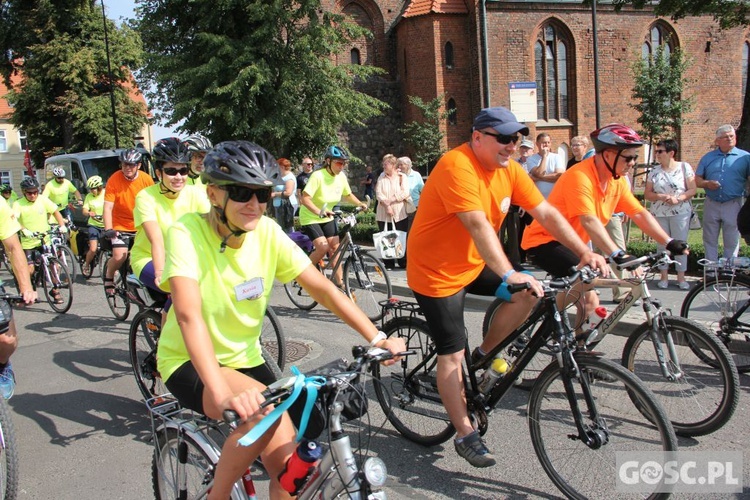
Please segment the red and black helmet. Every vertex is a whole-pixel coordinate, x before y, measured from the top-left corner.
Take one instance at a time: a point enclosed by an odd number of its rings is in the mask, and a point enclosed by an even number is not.
[[[614,149],[621,150],[641,147],[644,143],[638,134],[631,128],[625,125],[616,123],[607,125],[592,132],[590,136],[597,154],[607,149]]]

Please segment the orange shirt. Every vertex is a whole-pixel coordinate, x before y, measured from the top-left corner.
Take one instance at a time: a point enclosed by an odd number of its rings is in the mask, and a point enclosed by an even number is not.
[[[631,217],[645,209],[631,192],[630,186],[626,178],[612,179],[607,183],[606,192],[601,189],[599,177],[594,161],[594,156],[573,166],[559,177],[548,198],[548,202],[556,208],[571,225],[582,241],[587,242],[591,239],[580,222],[580,215],[595,215],[605,226],[609,221],[613,213],[624,212]],[[535,220],[525,231],[521,245],[523,249],[533,248],[554,240],[553,236]]]
[[[516,162],[511,159],[509,167],[490,171],[482,167],[467,143],[446,153],[431,172],[421,194],[419,208],[407,239],[407,277],[410,288],[420,294],[432,297],[446,297],[456,293],[476,279],[484,267],[484,263],[470,234],[458,217],[459,212],[483,211],[493,228],[498,232],[511,204],[518,205],[526,209],[533,209],[543,201],[542,196],[525,170]]]
[[[134,223],[133,213],[135,205],[135,198],[138,192],[145,188],[154,184],[153,180],[148,174],[140,169],[137,176],[133,181],[128,181],[120,170],[111,175],[107,182],[105,190],[105,202],[110,202],[115,203],[112,212],[112,229],[122,231],[135,232],[136,230]]]

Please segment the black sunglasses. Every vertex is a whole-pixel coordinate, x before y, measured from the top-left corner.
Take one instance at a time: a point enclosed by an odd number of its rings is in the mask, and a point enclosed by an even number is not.
[[[178,174],[182,176],[186,176],[187,175],[189,171],[188,167],[179,168],[171,167],[166,167],[162,169],[164,173],[170,176],[174,176]]]
[[[630,156],[621,155],[620,158],[622,159],[627,163],[632,162],[636,162],[638,158],[638,155],[634,155]]]
[[[659,154],[664,153],[667,151],[663,149],[658,149],[654,151],[656,152],[654,153]]]
[[[498,143],[503,145],[507,145],[511,143],[517,143],[520,138],[519,134],[508,135],[500,134],[494,134],[487,132],[479,130],[481,134],[490,136],[495,138]]]
[[[220,187],[227,192],[230,200],[240,203],[245,203],[251,200],[254,195],[257,199],[258,203],[267,203],[271,197],[272,189],[271,187],[260,187],[256,188],[240,185],[228,185]]]

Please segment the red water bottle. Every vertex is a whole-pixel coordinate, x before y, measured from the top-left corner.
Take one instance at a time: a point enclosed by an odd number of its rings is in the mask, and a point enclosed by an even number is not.
[[[309,473],[311,468],[313,468],[320,459],[322,455],[322,449],[317,442],[303,439],[287,462],[286,466],[279,476],[279,482],[284,489],[291,494],[295,495]]]

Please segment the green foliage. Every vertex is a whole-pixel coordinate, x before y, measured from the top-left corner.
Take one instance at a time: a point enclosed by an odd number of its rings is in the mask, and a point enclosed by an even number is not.
[[[691,96],[687,97],[683,96],[685,86],[689,83],[683,76],[690,64],[681,50],[675,49],[671,54],[665,51],[665,45],[660,45],[649,59],[640,59],[633,64],[632,68],[635,79],[632,95],[635,103],[629,105],[641,114],[637,120],[641,127],[640,133],[651,141],[669,137],[675,137],[683,121],[683,116],[690,112],[694,106],[695,99]]]
[[[691,274],[701,274],[704,268],[697,262],[705,257],[705,249],[702,243],[698,242],[690,242],[690,253],[688,256],[688,267],[687,272]],[[635,240],[630,240],[627,245],[627,252],[636,256],[642,256],[656,251],[656,245],[653,241]],[[750,247],[741,244],[739,255],[742,256],[750,257]],[[721,245],[719,247],[719,256],[723,251]]]
[[[671,16],[675,21],[689,16],[712,15],[722,29],[726,29],[739,26],[747,26],[750,22],[750,4],[745,0],[662,0],[655,2],[648,0],[613,0],[616,10],[621,9],[624,5],[631,4],[636,8],[653,7],[655,16]]]
[[[414,150],[413,166],[421,172],[428,173],[428,167],[434,164],[445,151],[442,144],[444,136],[440,129],[440,124],[448,117],[448,111],[444,110],[444,97],[440,95],[427,103],[417,96],[408,96],[409,102],[414,106],[418,108],[423,118],[421,121],[411,121],[400,130],[405,135],[405,140]]]
[[[247,0],[138,0],[136,27],[140,30],[147,56],[143,74],[159,89],[149,96],[171,126],[184,119],[181,130],[205,132],[214,142],[230,139],[249,139],[261,144],[278,156],[296,158],[321,152],[328,145],[338,143],[337,132],[343,124],[363,127],[366,120],[381,113],[386,104],[354,89],[355,82],[381,72],[375,67],[334,63],[334,55],[343,51],[351,40],[370,34],[338,14],[321,13],[321,0]]]
[[[70,0],[9,0],[3,2],[0,18],[0,70],[6,86],[10,89],[12,75],[22,75],[20,83],[10,91],[8,98],[15,108],[10,120],[15,127],[26,131],[36,165],[42,165],[44,155],[62,149],[72,152],[115,146],[109,93],[110,82],[114,89],[120,138],[136,136],[147,121],[147,110],[128,96],[128,89],[132,87],[130,68],[137,68],[141,63],[142,52],[139,35],[123,25],[120,29],[107,19],[107,27],[112,65],[112,83],[108,77],[102,13],[96,1]]]

